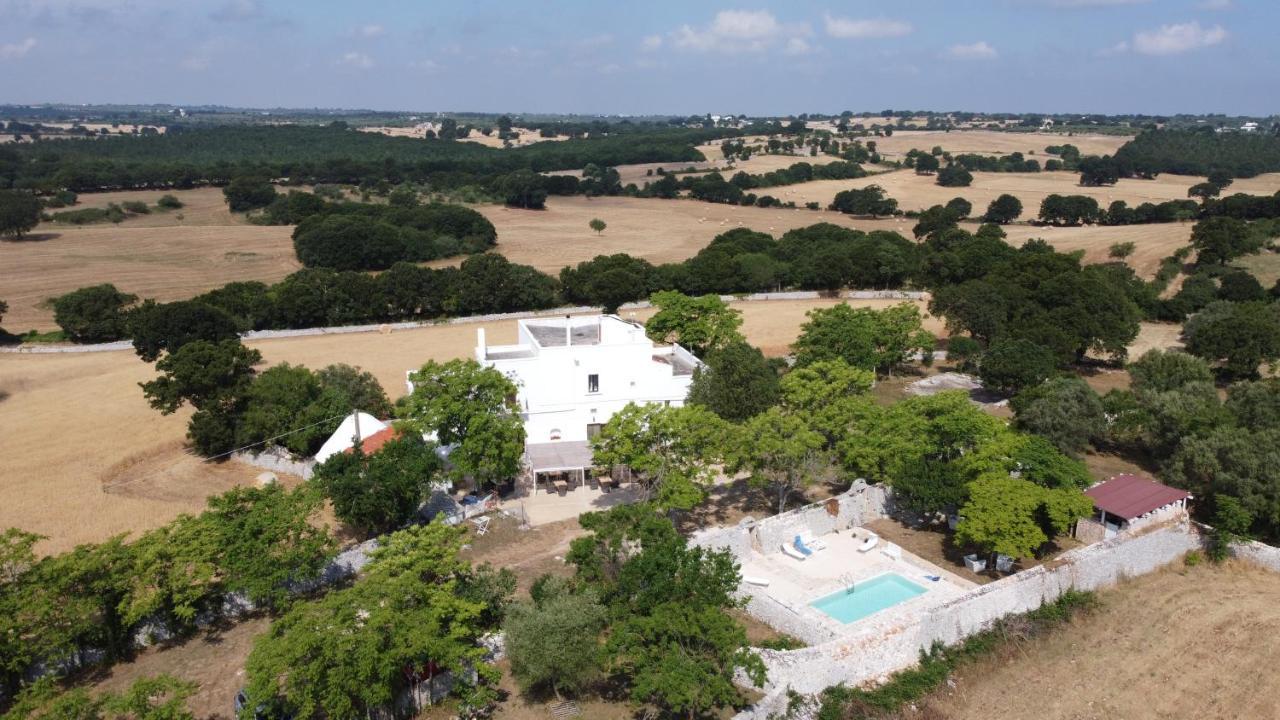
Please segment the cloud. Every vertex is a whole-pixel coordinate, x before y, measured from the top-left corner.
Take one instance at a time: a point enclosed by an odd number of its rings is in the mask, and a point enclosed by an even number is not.
[[[834,38],[849,39],[880,38],[905,36],[913,31],[912,25],[906,22],[884,18],[866,19],[852,19],[837,17],[824,14],[824,25],[826,34]]]
[[[385,34],[385,29],[382,25],[376,24],[367,24],[357,29],[355,33],[357,36],[370,39],[379,37]]]
[[[745,52],[762,52],[776,45],[779,40],[805,37],[812,33],[807,24],[785,25],[779,22],[773,14],[764,10],[725,10],[717,13],[709,26],[696,29],[688,25],[683,25],[670,35],[671,44],[680,49],[705,52],[713,51],[730,53]]]
[[[799,37],[789,38],[784,49],[784,53],[788,55],[803,55],[811,53],[814,49],[806,39]]]
[[[439,63],[431,59],[425,59],[419,61],[411,62],[409,66],[412,69],[427,74],[436,74],[444,68]]]
[[[336,63],[339,65],[361,69],[371,69],[375,63],[368,55],[358,52],[352,51],[344,54]]]
[[[1205,29],[1196,21],[1187,23],[1164,25],[1155,30],[1141,31],[1134,35],[1132,45],[1134,51],[1141,54],[1157,56],[1178,54],[1219,44],[1228,37],[1227,31],[1219,24]]]
[[[33,49],[37,46],[38,42],[35,37],[27,37],[20,42],[0,44],[0,60],[5,60],[18,59],[24,57]]]
[[[644,37],[641,44],[643,49],[649,51],[660,49],[663,44],[663,38],[657,34]]]
[[[944,54],[948,57],[961,60],[978,60],[993,59],[999,56],[997,50],[985,41],[980,41],[969,44],[961,44],[953,45],[946,49]]]

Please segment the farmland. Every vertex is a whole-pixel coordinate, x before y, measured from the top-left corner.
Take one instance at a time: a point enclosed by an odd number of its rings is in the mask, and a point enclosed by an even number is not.
[[[206,496],[252,481],[261,470],[237,463],[207,464],[183,450],[187,412],[165,417],[148,407],[137,384],[155,377],[154,369],[129,351],[40,355],[0,354],[0,412],[17,419],[0,438],[0,455],[6,457],[6,501],[0,508],[0,527],[18,526],[50,537],[38,547],[43,552],[56,552],[123,532],[144,530],[167,522],[178,514],[202,510]],[[404,372],[432,359],[441,360],[472,356],[477,324],[461,323],[384,334],[324,335],[248,342],[263,353],[265,364],[287,362],[317,368],[334,363],[354,364],[372,372],[393,398],[404,392]],[[771,354],[784,354],[809,308],[832,305],[836,301],[776,301],[742,304],[745,336]],[[515,336],[515,322],[485,323],[491,343],[512,342]],[[860,305],[884,308],[890,301],[864,301]],[[929,328],[941,334],[940,323],[930,321]],[[643,320],[649,313],[641,310],[635,317]]]

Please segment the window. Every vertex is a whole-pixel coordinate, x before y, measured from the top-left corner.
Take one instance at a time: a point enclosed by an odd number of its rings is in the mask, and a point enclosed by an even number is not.
[[[587,434],[588,438],[593,438],[598,436],[602,430],[603,424],[597,423],[589,423],[587,426]]]
[[[589,374],[587,378],[587,386],[588,384],[587,393],[599,393],[599,374]]]

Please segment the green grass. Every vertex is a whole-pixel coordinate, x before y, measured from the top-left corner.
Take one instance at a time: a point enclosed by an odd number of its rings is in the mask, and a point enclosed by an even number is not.
[[[40,332],[36,330],[29,330],[28,332],[16,336],[21,342],[28,343],[56,343],[67,342],[68,339],[64,331],[59,330],[44,332]]]
[[[822,693],[818,720],[871,720],[896,711],[927,696],[943,685],[951,674],[964,665],[991,654],[1007,644],[1036,637],[1065,624],[1078,614],[1093,609],[1097,604],[1095,593],[1085,591],[1069,590],[1056,600],[1030,612],[1001,619],[989,629],[971,636],[954,646],[934,645],[928,652],[922,653],[919,665],[896,673],[884,684],[871,689],[851,688],[843,686],[830,687]]]

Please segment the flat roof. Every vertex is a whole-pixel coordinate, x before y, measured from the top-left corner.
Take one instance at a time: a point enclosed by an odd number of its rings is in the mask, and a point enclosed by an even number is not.
[[[1092,498],[1095,506],[1109,514],[1114,515],[1126,520],[1131,520],[1163,507],[1190,497],[1188,492],[1174,488],[1132,474],[1121,474],[1086,490],[1085,494]]]
[[[526,445],[526,453],[533,472],[544,472],[581,469],[592,466],[593,454],[588,441],[557,441],[553,442],[530,444]]]

